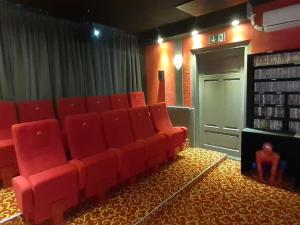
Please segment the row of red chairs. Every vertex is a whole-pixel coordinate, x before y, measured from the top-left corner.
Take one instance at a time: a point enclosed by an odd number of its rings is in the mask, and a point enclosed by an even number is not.
[[[65,210],[77,205],[80,201],[80,194],[84,194],[82,200],[95,196],[103,198],[110,188],[124,181],[133,180],[138,175],[157,167],[167,159],[176,157],[177,153],[182,150],[187,134],[187,129],[183,127],[173,127],[169,117],[165,102],[153,105],[105,112],[101,114],[91,113],[68,116],[65,121],[65,129],[71,160],[67,160],[58,122],[54,119],[18,124],[14,125],[12,129],[18,163],[20,170],[20,176],[13,178],[13,186],[16,193],[17,203],[26,219],[38,223],[51,219],[56,222],[61,222]]]
[[[38,100],[36,101],[25,101],[19,102],[17,108],[15,102],[0,102],[0,180],[3,186],[7,187],[11,185],[11,179],[13,176],[18,174],[18,171],[12,138],[11,130],[11,126],[19,122],[28,122],[56,118],[55,110],[53,105],[52,100]],[[136,107],[145,105],[144,92],[132,92],[128,94],[116,94],[109,96],[96,96],[72,98],[62,98],[57,100],[57,107],[58,117],[62,128],[64,128],[64,121],[67,116],[81,113],[94,112],[101,113],[106,111],[124,108]]]

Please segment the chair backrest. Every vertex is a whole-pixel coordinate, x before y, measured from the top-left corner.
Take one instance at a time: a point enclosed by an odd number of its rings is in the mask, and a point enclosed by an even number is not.
[[[81,159],[104,151],[107,149],[102,128],[101,119],[98,113],[88,113],[86,114],[74,115],[66,117],[65,122],[65,126],[68,143],[68,147],[70,151],[72,159]]]
[[[89,112],[102,113],[108,111],[112,110],[111,109],[110,97],[108,96],[90,96],[86,98],[87,107],[87,111]]]
[[[87,113],[85,101],[85,98],[83,97],[79,97],[75,98],[62,98],[58,99],[57,106],[58,113],[60,122],[62,126],[63,128],[64,126],[64,121],[67,116],[72,115]]]
[[[18,164],[20,170],[20,174],[25,177],[28,177],[32,175],[46,170],[66,163],[67,161],[64,150],[62,140],[61,133],[59,127],[58,121],[54,119],[50,119],[48,120],[42,120],[33,122],[17,124],[12,126],[13,137]]]
[[[48,119],[52,119],[56,118],[55,115],[52,102],[51,100],[38,100],[34,101],[23,101],[18,103],[18,113],[19,111],[20,122],[30,122],[35,121]]]
[[[155,127],[156,131],[166,131],[174,127],[171,121],[166,107],[166,103],[156,103],[158,104],[149,105],[149,109],[152,121],[153,121],[154,129]]]
[[[137,107],[144,106],[146,105],[145,101],[144,92],[130,92],[128,95],[131,108],[132,107]]]
[[[105,138],[109,147],[117,148],[130,143],[134,141],[135,140],[131,126],[128,113],[128,110],[124,109],[102,113],[103,130],[104,129]]]
[[[12,138],[11,127],[14,124],[18,123],[17,113],[16,110],[16,106],[14,102],[8,101],[4,101],[0,102],[0,140]]]
[[[131,121],[133,131],[136,139],[144,139],[151,136],[155,134],[155,132],[150,116],[149,111],[147,106],[143,106],[145,107],[136,107],[129,110],[129,113]]]
[[[129,107],[128,97],[127,94],[115,94],[110,96],[112,108],[113,110],[124,109],[128,109]]]

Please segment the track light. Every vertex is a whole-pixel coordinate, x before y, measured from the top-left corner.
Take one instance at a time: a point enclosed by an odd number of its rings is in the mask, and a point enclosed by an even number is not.
[[[99,38],[100,34],[100,30],[95,28],[94,28],[93,32],[93,36],[97,38]]]
[[[157,43],[160,44],[162,44],[164,40],[162,39],[164,38],[158,37]]]
[[[191,33],[192,36],[194,37],[198,35],[199,33],[197,30],[193,30]]]
[[[240,21],[237,19],[233,19],[235,20],[232,20],[231,24],[232,26],[236,26],[240,24]]]

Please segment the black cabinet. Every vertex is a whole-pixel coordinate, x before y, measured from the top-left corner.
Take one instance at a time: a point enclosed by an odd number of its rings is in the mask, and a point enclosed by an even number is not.
[[[287,162],[287,168],[286,172],[285,177],[290,178],[294,181],[296,186],[300,187],[300,138],[289,134],[271,132],[253,129],[247,128],[242,131],[242,138],[241,167],[242,173],[246,173],[252,169],[252,163],[255,162],[255,154],[257,150],[262,148],[262,146],[265,142],[269,142],[273,144],[275,152],[279,153],[281,160]]]

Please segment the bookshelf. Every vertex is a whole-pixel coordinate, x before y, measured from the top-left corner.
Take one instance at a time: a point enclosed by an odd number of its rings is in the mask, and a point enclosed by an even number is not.
[[[247,102],[247,127],[257,129],[276,132],[289,133],[291,134],[300,133],[300,50],[293,50],[287,51],[253,54],[248,56],[248,79]]]

